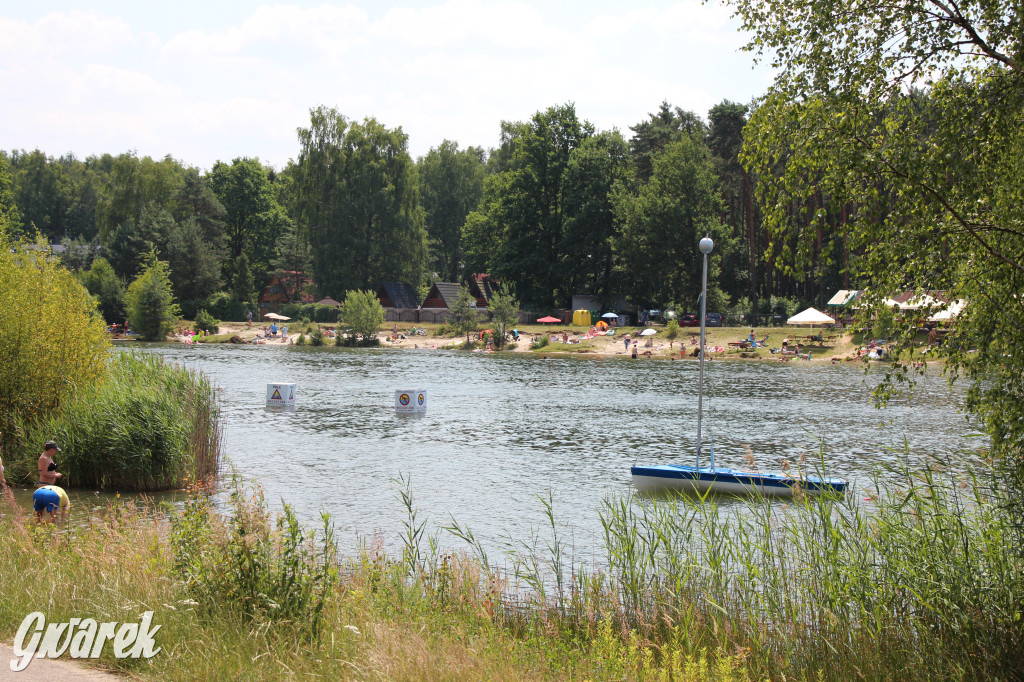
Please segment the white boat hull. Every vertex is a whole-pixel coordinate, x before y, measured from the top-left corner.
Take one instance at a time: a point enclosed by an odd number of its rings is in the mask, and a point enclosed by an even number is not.
[[[650,466],[634,466],[631,470],[633,483],[637,490],[643,492],[674,492],[739,496],[792,497],[798,489],[804,494],[813,495],[829,494],[838,495],[844,494],[848,483],[842,479],[792,476],[779,473],[761,473],[719,468],[698,468],[682,465],[654,465]]]

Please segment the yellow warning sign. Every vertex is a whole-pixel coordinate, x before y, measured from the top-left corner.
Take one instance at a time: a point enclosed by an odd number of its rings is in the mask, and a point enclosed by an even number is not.
[[[282,396],[277,388],[275,388],[273,393],[270,399],[273,400],[283,400]]]

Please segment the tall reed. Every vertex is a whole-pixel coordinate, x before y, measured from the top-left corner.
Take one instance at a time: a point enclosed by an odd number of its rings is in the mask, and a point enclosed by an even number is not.
[[[62,449],[58,462],[63,485],[125,491],[150,491],[182,488],[193,482],[209,479],[216,474],[219,465],[221,431],[218,419],[219,412],[213,387],[205,375],[165,362],[157,356],[133,353],[118,353],[112,357],[106,377],[102,381],[81,388],[55,412],[23,426],[25,437],[18,445],[21,468],[34,475],[36,451],[46,439],[56,439]]]

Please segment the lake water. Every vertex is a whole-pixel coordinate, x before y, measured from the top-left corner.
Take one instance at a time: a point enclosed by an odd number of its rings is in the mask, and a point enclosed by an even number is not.
[[[536,527],[545,530],[546,516],[537,496],[550,494],[562,535],[584,557],[602,546],[597,509],[603,497],[630,493],[630,464],[692,462],[695,440],[698,366],[697,362],[580,358],[543,358],[528,354],[485,354],[434,350],[376,350],[160,345],[145,350],[206,373],[220,389],[226,458],[246,480],[261,483],[271,504],[290,503],[305,523],[317,524],[322,508],[332,514],[343,553],[377,534],[388,548],[400,547],[404,513],[394,478],[408,477],[421,518],[433,529],[454,518],[497,550],[507,537],[525,541]],[[842,476],[864,489],[878,466],[898,460],[905,438],[914,459],[980,445],[959,409],[963,394],[950,391],[941,375],[926,375],[916,396],[876,411],[869,402],[871,377],[850,365],[716,361],[706,366],[705,437],[713,437],[717,465],[745,468],[744,454],[749,450],[762,470],[777,470],[785,458],[795,463],[803,452],[816,459],[823,440],[828,475]],[[266,384],[275,382],[297,383],[297,408],[291,412],[265,410]],[[428,409],[424,417],[395,414],[395,389],[428,389]],[[461,542],[448,536],[444,544],[461,549]]]

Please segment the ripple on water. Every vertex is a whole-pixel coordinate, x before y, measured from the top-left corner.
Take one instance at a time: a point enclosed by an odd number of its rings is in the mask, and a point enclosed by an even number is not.
[[[409,476],[420,515],[436,527],[453,518],[470,527],[493,549],[508,535],[521,539],[546,522],[537,495],[553,494],[555,518],[571,527],[576,550],[584,556],[600,547],[601,528],[596,509],[604,496],[630,491],[629,467],[636,461],[651,463],[690,462],[695,439],[698,366],[693,362],[493,355],[443,351],[379,351],[332,349],[165,345],[146,350],[206,372],[220,389],[224,426],[224,452],[243,477],[261,482],[271,502],[288,501],[306,522],[315,523],[322,508],[333,514],[344,550],[379,530],[388,546],[399,546],[403,513],[392,478]],[[960,412],[962,393],[951,391],[939,375],[928,375],[915,399],[900,399],[881,412],[870,405],[870,387],[877,379],[855,367],[721,361],[707,366],[704,435],[714,443],[716,465],[742,467],[748,449],[761,469],[777,469],[783,459],[818,458],[818,440],[824,440],[827,472],[867,485],[877,465],[895,462],[905,440],[915,457],[978,446]],[[430,408],[425,416],[412,418],[394,413],[394,389],[427,388]],[[297,410],[283,413],[263,409],[267,382],[298,383]]]

